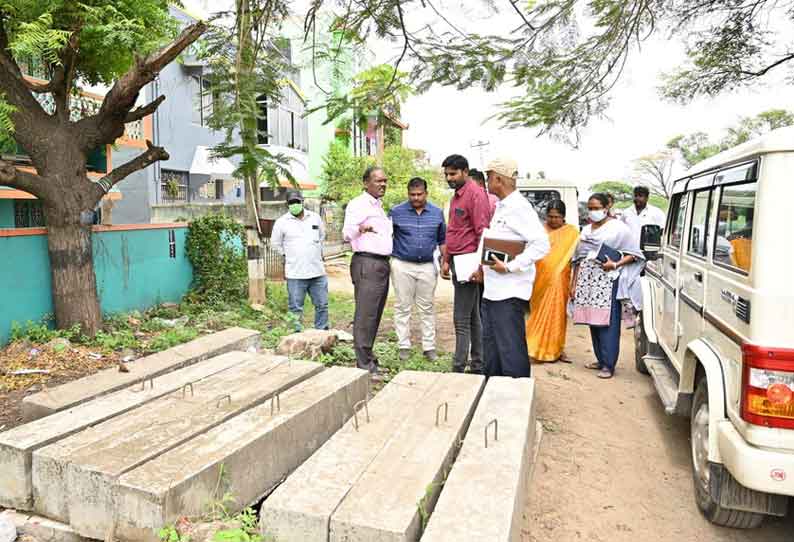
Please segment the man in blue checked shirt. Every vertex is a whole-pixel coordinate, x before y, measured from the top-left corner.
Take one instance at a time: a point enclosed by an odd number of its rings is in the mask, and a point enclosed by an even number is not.
[[[416,176],[408,182],[408,201],[393,207],[389,214],[393,224],[393,247],[391,267],[391,278],[396,298],[394,313],[395,326],[400,352],[400,359],[405,360],[410,357],[411,349],[410,319],[413,306],[416,305],[421,323],[422,335],[422,350],[425,357],[431,361],[436,359],[434,297],[437,281],[437,270],[433,261],[434,251],[438,247],[443,257],[445,250],[446,227],[442,210],[427,201],[427,182]]]

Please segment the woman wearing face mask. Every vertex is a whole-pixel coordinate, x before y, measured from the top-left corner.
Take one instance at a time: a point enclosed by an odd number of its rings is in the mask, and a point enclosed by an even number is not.
[[[643,257],[638,242],[626,225],[608,215],[608,197],[600,192],[590,196],[588,203],[590,224],[583,228],[573,260],[575,267],[571,296],[574,306],[573,320],[577,324],[585,324],[590,326],[593,349],[597,361],[586,364],[586,368],[598,370],[598,378],[608,379],[613,376],[619,353],[621,325],[621,313],[620,292],[628,290],[625,286],[621,288],[620,283],[633,277],[642,267]],[[621,257],[616,260],[608,259],[602,264],[596,257],[603,246],[619,252]]]

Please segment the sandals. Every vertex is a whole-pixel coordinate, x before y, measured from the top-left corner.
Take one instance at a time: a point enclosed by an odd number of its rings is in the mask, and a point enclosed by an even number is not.
[[[595,370],[601,370],[601,365],[597,362],[593,362],[589,363],[584,366],[586,369]]]
[[[599,371],[596,376],[601,379],[610,379],[613,377],[613,373],[608,370],[608,369],[604,368]]]

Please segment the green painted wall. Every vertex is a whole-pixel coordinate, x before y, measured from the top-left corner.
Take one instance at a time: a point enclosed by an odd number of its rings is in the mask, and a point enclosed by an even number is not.
[[[145,309],[157,303],[179,301],[188,290],[192,279],[192,268],[185,254],[186,228],[160,229],[96,232],[93,236],[94,266],[103,314]],[[6,344],[13,322],[40,321],[53,313],[47,240],[45,235],[0,237],[0,254],[4,254],[13,264],[0,267],[0,344]],[[169,257],[169,231],[174,231],[176,258]]]
[[[8,199],[0,199],[0,228],[15,228],[14,211],[14,200]]]

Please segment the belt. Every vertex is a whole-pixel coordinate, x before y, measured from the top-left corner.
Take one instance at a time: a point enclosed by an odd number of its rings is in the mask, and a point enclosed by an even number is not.
[[[376,259],[387,261],[389,261],[390,257],[390,256],[371,253],[369,252],[356,252],[355,251],[354,256],[358,256]]]

